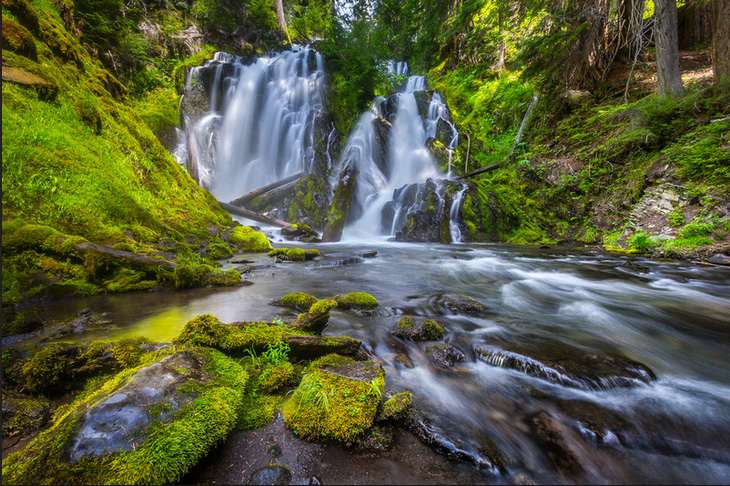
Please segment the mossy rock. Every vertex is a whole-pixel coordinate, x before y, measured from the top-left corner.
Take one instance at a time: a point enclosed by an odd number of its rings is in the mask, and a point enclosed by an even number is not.
[[[153,363],[124,371],[78,399],[57,413],[53,427],[41,434],[23,450],[10,456],[3,464],[2,476],[4,484],[163,484],[177,481],[233,430],[237,422],[248,376],[241,366],[217,350],[183,350]]]
[[[239,250],[249,252],[261,252],[268,251],[272,249],[271,243],[265,235],[248,226],[235,226],[230,232],[228,239],[230,245],[233,246]]]
[[[53,410],[56,408],[54,403],[47,399],[42,397],[35,397],[13,393],[7,393],[3,389],[2,400],[2,434],[4,438],[19,433],[26,434],[42,427],[51,420]]]
[[[319,251],[315,249],[309,249],[307,250],[299,248],[277,248],[269,251],[268,256],[272,257],[276,257],[284,261],[300,261],[311,260],[320,255]]]
[[[485,306],[471,297],[465,295],[452,293],[438,293],[430,298],[436,307],[441,309],[446,314],[461,314],[475,316],[482,316],[487,314],[487,310]]]
[[[232,355],[244,355],[246,351],[252,349],[262,351],[268,346],[284,340],[285,330],[282,326],[260,322],[254,322],[230,324],[224,324],[216,317],[210,314],[204,314],[189,320],[183,327],[175,342],[184,345],[211,347]]]
[[[379,420],[396,420],[405,417],[406,413],[412,402],[412,394],[409,392],[402,392],[395,395],[384,403],[381,411],[378,417]]]
[[[319,334],[326,328],[330,317],[330,310],[338,305],[335,300],[329,299],[324,299],[313,304],[307,313],[303,313],[299,315],[297,321],[294,323],[294,327],[310,333]]]
[[[318,299],[312,296],[302,292],[294,292],[281,297],[281,298],[270,301],[270,305],[292,307],[302,312],[308,312],[312,305],[316,303]]]
[[[377,299],[371,295],[363,292],[352,292],[346,295],[337,295],[333,298],[337,303],[338,308],[347,310],[372,311],[380,306]]]
[[[263,393],[270,394],[282,387],[290,383],[294,377],[294,369],[292,364],[288,361],[284,361],[274,365],[267,366],[261,373],[258,378],[258,387]]]
[[[284,405],[284,418],[288,426],[299,436],[309,441],[335,441],[346,444],[351,444],[360,436],[372,427],[382,392],[385,371],[377,363],[370,361],[356,361],[335,354],[331,354],[312,362],[298,386]]]
[[[445,331],[444,327],[436,321],[431,319],[426,320],[419,323],[411,316],[404,316],[399,319],[393,334],[404,339],[416,341],[435,341],[443,338]]]
[[[24,27],[3,14],[2,19],[2,33],[3,49],[11,51],[34,61],[38,60],[35,42],[32,34]],[[6,69],[3,66],[3,71]]]

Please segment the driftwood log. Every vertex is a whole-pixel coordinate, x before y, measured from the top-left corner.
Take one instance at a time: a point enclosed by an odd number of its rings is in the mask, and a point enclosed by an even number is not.
[[[298,180],[306,174],[302,171],[283,179],[253,191],[229,202],[229,204],[236,206],[242,206],[249,201],[280,187]]]
[[[123,260],[130,263],[146,266],[152,265],[161,267],[167,270],[173,270],[179,265],[168,260],[155,258],[113,248],[88,242],[81,242],[74,247],[81,254],[85,254],[90,252],[94,252],[105,255],[118,260]]]
[[[226,203],[218,201],[222,209],[227,211],[232,214],[234,214],[259,222],[282,228],[292,225],[290,223],[274,218],[246,209]]]

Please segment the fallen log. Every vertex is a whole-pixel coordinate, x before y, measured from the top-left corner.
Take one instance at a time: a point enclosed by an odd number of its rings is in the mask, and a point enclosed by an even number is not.
[[[273,190],[286,184],[296,181],[306,174],[302,171],[283,179],[260,188],[240,197],[229,202],[229,204],[237,206],[243,206],[247,202],[255,198]]]
[[[486,172],[497,168],[503,165],[505,161],[502,161],[476,170],[469,173],[458,176],[454,179],[459,180],[467,178]]]
[[[327,354],[334,353],[352,356],[357,354],[360,347],[361,341],[347,336],[329,336],[285,335],[284,338],[290,346],[290,355],[298,359],[313,359]]]
[[[250,208],[255,207],[261,203],[261,205],[272,205],[280,201],[289,195],[294,193],[296,190],[296,186],[297,182],[292,182],[285,185],[268,192],[269,193],[264,194],[258,199],[248,201]]]
[[[259,222],[282,228],[292,225],[290,223],[258,213],[226,203],[218,201],[222,209],[228,211],[229,213],[238,215]]]
[[[130,263],[146,266],[152,265],[162,267],[167,270],[173,270],[179,265],[168,260],[155,258],[105,246],[87,242],[81,242],[74,247],[81,254],[85,254],[91,252],[96,252],[108,256],[112,258],[126,261]]]

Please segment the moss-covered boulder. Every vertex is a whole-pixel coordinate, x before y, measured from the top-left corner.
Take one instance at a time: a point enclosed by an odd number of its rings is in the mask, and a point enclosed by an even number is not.
[[[281,229],[281,235],[288,240],[294,240],[308,242],[316,242],[320,241],[318,233],[309,226],[303,223],[296,223]]]
[[[312,305],[316,303],[318,299],[312,296],[302,292],[294,292],[277,299],[271,300],[269,305],[289,307],[293,307],[301,312],[308,312]]]
[[[294,324],[294,327],[310,333],[321,334],[326,327],[330,317],[330,310],[338,305],[336,301],[331,299],[324,299],[313,304],[307,313],[300,314],[297,320]]]
[[[351,444],[372,426],[381,397],[385,373],[378,363],[370,361],[357,361],[337,355],[331,354],[312,362],[298,386],[284,405],[284,418],[288,426],[298,435],[306,440],[317,441],[336,441],[346,444]]]
[[[271,257],[275,257],[280,260],[287,261],[300,261],[311,260],[321,255],[317,249],[286,248],[277,248],[272,250],[267,254]]]
[[[360,292],[352,292],[345,295],[341,294],[335,296],[334,299],[337,304],[337,307],[344,310],[354,310],[369,314],[374,313],[379,306],[377,299],[368,293]]]
[[[344,336],[320,336],[310,334],[299,329],[261,322],[244,322],[225,324],[212,315],[204,314],[188,321],[175,341],[180,344],[210,347],[220,350],[230,355],[245,356],[251,350],[260,354],[271,346],[283,342],[290,346],[289,357],[297,359],[313,359],[327,354],[336,353],[351,355],[357,354],[361,344],[359,340]]]
[[[228,235],[228,240],[229,244],[239,250],[247,252],[259,252],[270,251],[272,248],[270,241],[268,239],[263,233],[259,232],[248,226],[234,226]]]
[[[412,394],[409,392],[402,392],[395,395],[383,403],[382,409],[378,416],[378,420],[394,420],[404,418],[412,402]]]
[[[24,27],[3,14],[2,19],[2,34],[3,48],[35,61],[38,61],[36,47],[32,34]]]
[[[404,339],[416,341],[435,341],[443,338],[445,331],[444,327],[435,320],[429,319],[418,323],[412,316],[404,316],[399,319],[393,332],[394,335]]]
[[[2,475],[4,484],[163,484],[177,481],[217,443],[224,439],[236,424],[248,376],[241,366],[218,351],[209,350],[184,350],[155,362],[121,372],[102,386],[88,392],[57,413],[53,427],[40,435],[22,451],[12,455],[3,463]]]

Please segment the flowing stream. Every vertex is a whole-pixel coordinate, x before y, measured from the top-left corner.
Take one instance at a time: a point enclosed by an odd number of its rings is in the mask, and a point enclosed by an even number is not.
[[[139,335],[166,342],[174,338],[188,319],[203,313],[212,313],[224,321],[269,320],[288,311],[267,303],[292,291],[304,291],[322,299],[353,291],[371,292],[381,304],[378,316],[368,317],[335,310],[325,334],[353,336],[386,367],[386,387],[396,391],[409,390],[431,424],[435,435],[457,446],[467,462],[481,465],[481,481],[493,483],[533,481],[539,483],[726,483],[730,475],[730,270],[609,255],[598,252],[573,252],[504,245],[450,245],[361,242],[317,245],[324,257],[307,263],[274,263],[265,255],[245,255],[258,263],[244,277],[255,284],[247,287],[97,297],[60,304],[47,312],[69,318],[86,306],[105,313],[115,327],[73,336],[78,341]],[[439,320],[447,330],[444,340],[462,358],[443,368],[428,356],[433,342],[413,342],[395,337],[391,332],[403,314]],[[464,294],[486,307],[481,315],[453,314],[445,303],[445,293]],[[378,251],[377,256],[341,266],[347,255],[371,248]],[[498,450],[503,463],[495,466],[490,451]],[[596,371],[606,368],[608,373],[597,377]]]

